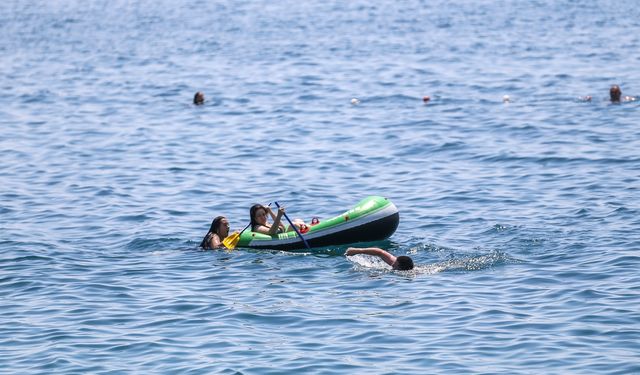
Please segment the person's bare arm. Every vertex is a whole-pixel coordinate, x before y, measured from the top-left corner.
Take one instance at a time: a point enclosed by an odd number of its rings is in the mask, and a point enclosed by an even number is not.
[[[275,218],[273,223],[269,231],[269,235],[273,236],[274,235],[276,234],[278,230],[281,225],[281,219],[283,215],[284,211],[284,208],[279,208],[278,213]]]
[[[376,256],[380,258],[388,264],[392,266],[396,262],[396,257],[386,251],[379,248],[372,247],[368,248],[355,248],[351,247],[347,249],[345,254],[348,256],[359,254],[364,254],[369,255]]]
[[[258,225],[253,228],[253,231],[256,232],[264,234],[269,235],[270,231],[270,227],[263,225]]]

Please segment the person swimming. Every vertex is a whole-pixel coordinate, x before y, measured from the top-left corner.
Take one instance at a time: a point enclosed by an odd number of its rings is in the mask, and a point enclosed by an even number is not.
[[[616,103],[634,101],[636,100],[636,97],[632,96],[626,96],[622,97],[622,93],[620,88],[619,85],[612,85],[609,91],[610,95],[610,100],[612,103]]]
[[[204,104],[205,98],[203,93],[199,91],[195,93],[193,100],[193,104],[196,105],[200,105]]]
[[[414,268],[414,264],[412,258],[408,256],[399,256],[397,257],[386,251],[382,249],[374,247],[366,248],[357,248],[351,247],[347,249],[345,256],[351,256],[359,254],[364,254],[368,255],[377,256],[391,266],[395,270],[411,270]]]
[[[228,236],[229,232],[229,223],[225,216],[219,216],[214,218],[208,231],[201,242],[200,247],[206,250],[215,249],[223,247],[223,240]]]
[[[610,92],[610,98],[611,102],[620,102],[621,96],[621,90],[619,86],[617,85],[612,85],[609,92]]]

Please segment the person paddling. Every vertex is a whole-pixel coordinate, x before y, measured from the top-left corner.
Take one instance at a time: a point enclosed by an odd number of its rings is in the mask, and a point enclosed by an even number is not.
[[[284,207],[279,207],[277,215],[274,214],[270,207],[259,204],[255,204],[250,209],[250,218],[252,231],[272,236],[276,234],[294,230],[291,226],[287,227],[282,223],[282,217],[285,216],[285,211]],[[300,219],[294,219],[292,224],[296,226],[301,233],[306,233],[310,228]],[[273,220],[273,224],[269,223],[267,215]]]
[[[270,207],[259,204],[255,204],[250,209],[250,213],[251,231],[261,233],[273,236],[277,233],[282,233],[286,230],[281,220],[284,213],[284,208],[279,209],[276,217],[270,208]],[[271,216],[273,223],[269,223],[267,216]]]

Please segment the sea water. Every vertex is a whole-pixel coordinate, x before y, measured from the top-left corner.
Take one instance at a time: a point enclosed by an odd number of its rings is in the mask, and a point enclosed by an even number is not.
[[[381,374],[467,373],[640,373],[640,102],[609,103],[608,87],[619,83],[625,96],[640,95],[640,8],[635,1],[360,1],[7,1],[0,5],[0,373]],[[324,248],[313,254],[247,250],[203,251],[197,247],[214,216],[227,215],[234,230],[246,226],[250,204],[280,201],[292,218],[330,217],[345,211],[367,195],[385,195],[399,208],[401,219],[397,232],[386,241],[366,244],[413,257],[417,269],[401,273],[368,256],[344,257],[345,246]],[[205,93],[203,106],[190,104],[196,91]]]

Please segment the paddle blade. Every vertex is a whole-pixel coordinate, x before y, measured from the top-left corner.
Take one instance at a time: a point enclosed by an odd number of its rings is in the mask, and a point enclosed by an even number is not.
[[[222,242],[225,247],[230,250],[234,249],[239,241],[240,239],[240,233],[236,232],[234,232],[234,233],[225,238]]]

